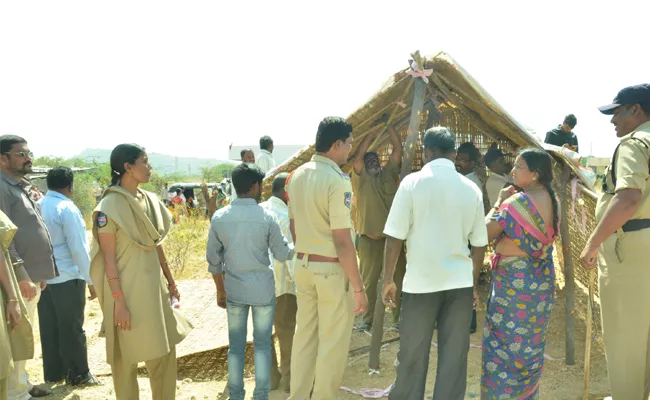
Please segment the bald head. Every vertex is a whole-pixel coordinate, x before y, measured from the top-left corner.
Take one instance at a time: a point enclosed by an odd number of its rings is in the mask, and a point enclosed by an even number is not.
[[[278,173],[274,178],[272,182],[272,193],[274,197],[278,197],[284,201],[286,197],[285,194],[285,187],[286,181],[289,175],[288,173]]]

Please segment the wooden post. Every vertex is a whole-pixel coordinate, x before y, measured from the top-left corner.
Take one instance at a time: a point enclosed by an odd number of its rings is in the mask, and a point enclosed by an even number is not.
[[[419,133],[421,122],[421,114],[423,109],[426,90],[426,83],[420,78],[414,78],[414,96],[408,133],[404,144],[403,155],[400,177],[402,179],[411,172],[415,154],[416,144]],[[382,294],[383,286],[383,266],[382,273],[379,280],[379,285],[377,298],[373,317],[372,334],[368,367],[372,370],[378,370],[381,346],[383,338],[383,330],[385,307]]]
[[[575,303],[575,282],[573,264],[573,260],[571,252],[571,243],[569,229],[568,213],[569,205],[567,200],[566,189],[571,177],[571,172],[569,167],[564,165],[562,175],[560,182],[561,218],[561,238],[564,264],[565,286],[565,361],[567,365],[575,365],[575,337],[574,339],[575,325],[574,311]]]

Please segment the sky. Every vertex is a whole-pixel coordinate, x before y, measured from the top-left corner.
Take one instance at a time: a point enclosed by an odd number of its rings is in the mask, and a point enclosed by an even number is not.
[[[611,3],[592,1],[367,1],[363,0],[293,1],[108,1],[0,1],[0,134],[17,134],[26,138],[36,156],[47,155],[70,157],[87,148],[111,148],[123,142],[137,142],[149,151],[187,157],[227,158],[229,144],[252,145],[263,135],[270,135],[277,144],[312,144],[319,120],[328,115],[348,116],[367,101],[393,73],[408,66],[409,53],[419,49],[424,56],[446,51],[471,74],[512,116],[541,135],[560,124],[566,114],[574,113],[579,121],[576,130],[583,155],[611,156],[617,140],[608,116],[601,115],[596,107],[610,103],[622,87],[650,81],[647,26],[643,22],[650,13],[650,1],[622,1]]]

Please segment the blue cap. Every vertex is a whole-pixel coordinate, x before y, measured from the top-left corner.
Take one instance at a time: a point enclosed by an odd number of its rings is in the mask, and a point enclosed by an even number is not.
[[[619,107],[625,105],[629,105],[645,103],[650,103],[650,84],[641,84],[633,86],[627,87],[619,92],[611,104],[599,107],[599,111],[604,114],[609,115],[614,114],[614,110]]]

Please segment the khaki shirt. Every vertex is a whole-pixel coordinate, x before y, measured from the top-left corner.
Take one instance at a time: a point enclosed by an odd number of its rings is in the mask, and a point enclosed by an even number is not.
[[[381,170],[377,176],[373,176],[367,173],[364,168],[361,175],[354,173],[353,178],[356,201],[357,225],[358,233],[362,235],[371,235],[379,237],[384,237],[383,231],[399,182],[399,167],[390,160]]]
[[[332,257],[338,257],[332,238],[332,230],[349,229],[352,237],[351,211],[352,189],[349,177],[341,171],[340,167],[332,160],[324,156],[314,155],[311,161],[305,164],[294,171],[287,185],[287,190],[289,197],[289,217],[294,220],[296,239],[295,252]]]
[[[642,140],[650,147],[650,122],[646,122],[638,127],[635,131],[621,138],[616,157],[615,174],[616,172],[616,183],[615,192],[625,189],[639,189],[642,194],[641,203],[631,219],[650,219],[649,182],[650,175],[649,171],[650,149],[635,140],[631,139],[632,135]],[[603,193],[599,199],[596,208],[596,220],[600,221],[614,194]],[[612,172],[612,165],[610,164],[605,173],[605,181],[610,191],[613,187]]]

